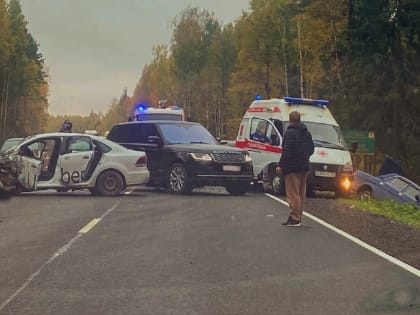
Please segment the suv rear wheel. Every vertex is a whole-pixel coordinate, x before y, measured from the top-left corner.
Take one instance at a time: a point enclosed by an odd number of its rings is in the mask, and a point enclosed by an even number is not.
[[[186,194],[192,192],[193,186],[189,182],[188,174],[184,166],[179,163],[174,163],[169,169],[168,174],[167,185],[166,185],[169,192],[179,194]]]
[[[244,193],[248,192],[250,184],[246,182],[232,182],[234,183],[230,183],[225,186],[226,190],[232,195],[238,196],[241,195],[246,194]]]

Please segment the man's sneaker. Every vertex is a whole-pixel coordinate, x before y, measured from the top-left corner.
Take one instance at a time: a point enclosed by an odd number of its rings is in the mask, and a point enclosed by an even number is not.
[[[302,225],[301,222],[301,221],[290,219],[292,218],[288,218],[288,220],[287,221],[282,223],[282,225],[290,227],[300,227]]]

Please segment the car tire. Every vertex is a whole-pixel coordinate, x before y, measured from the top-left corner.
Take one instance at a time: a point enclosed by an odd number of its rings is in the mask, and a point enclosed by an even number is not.
[[[369,187],[365,186],[360,189],[358,193],[359,199],[362,201],[369,201],[373,199],[372,193],[372,189]]]
[[[230,195],[238,196],[242,195],[249,191],[250,185],[250,183],[242,182],[233,182],[235,183],[230,183],[225,186],[225,188]]]
[[[284,180],[282,180],[281,176],[277,175],[275,175],[272,180],[271,183],[271,189],[273,194],[281,195],[285,195],[285,191]]]
[[[168,173],[166,186],[167,190],[171,193],[178,194],[187,194],[192,192],[193,186],[189,182],[188,174],[186,168],[181,163],[175,163],[170,166]]]
[[[108,170],[101,173],[98,178],[96,182],[95,190],[100,194],[98,195],[107,196],[115,196],[120,194],[124,188],[124,181],[121,175],[116,171],[112,170]]]

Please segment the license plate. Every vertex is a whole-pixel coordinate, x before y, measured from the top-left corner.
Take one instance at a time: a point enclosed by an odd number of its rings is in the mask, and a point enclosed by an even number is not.
[[[236,165],[223,165],[223,171],[228,171],[239,172],[241,170],[240,166]]]
[[[323,177],[327,177],[331,178],[336,177],[336,173],[334,172],[317,171],[315,171],[315,176]]]

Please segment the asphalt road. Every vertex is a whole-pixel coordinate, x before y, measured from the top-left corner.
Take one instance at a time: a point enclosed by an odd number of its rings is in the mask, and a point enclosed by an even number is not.
[[[191,196],[176,196],[150,189],[139,189],[130,194],[115,198],[94,197],[84,192],[59,194],[46,192],[22,195],[0,205],[0,314],[252,314],[420,314],[420,278],[383,259],[306,217],[303,228],[288,228],[280,225],[287,215],[288,208],[263,194],[250,194],[240,197],[230,196],[218,189],[195,191]]]

